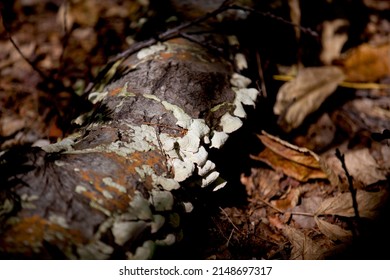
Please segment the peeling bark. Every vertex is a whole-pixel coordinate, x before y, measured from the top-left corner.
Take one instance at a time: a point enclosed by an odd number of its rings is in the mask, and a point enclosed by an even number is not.
[[[115,81],[108,84],[103,91],[90,93],[90,100],[101,103],[89,120],[78,132],[55,144],[21,151],[9,151],[2,154],[0,160],[2,187],[0,191],[0,257],[5,258],[26,258],[109,259],[118,258],[141,259],[151,258],[156,246],[172,244],[180,239],[180,216],[192,208],[191,201],[182,201],[176,198],[174,191],[187,185],[217,189],[226,184],[219,176],[218,169],[208,156],[208,150],[222,146],[229,135],[240,127],[245,116],[243,105],[254,105],[257,93],[256,89],[246,89],[250,81],[236,73],[230,61],[214,54],[201,45],[182,39],[173,39],[147,48],[131,56],[123,63],[127,70]]]

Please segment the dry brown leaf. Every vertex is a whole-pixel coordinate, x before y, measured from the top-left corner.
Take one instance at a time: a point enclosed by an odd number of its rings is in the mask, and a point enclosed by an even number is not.
[[[280,199],[271,201],[272,205],[274,205],[278,210],[285,211],[294,208],[297,204],[299,200],[301,192],[299,188],[294,188],[289,191],[285,198]]]
[[[352,236],[352,232],[344,229],[339,226],[325,221],[316,216],[315,215],[314,219],[317,224],[319,229],[323,234],[329,238],[334,241],[338,240],[343,242],[347,242],[351,241]]]
[[[268,218],[270,225],[271,225],[280,230],[284,228],[285,227],[283,223],[278,216],[269,216]]]
[[[390,43],[389,43],[378,46],[374,46],[369,44],[363,44],[353,49],[346,53],[345,58],[341,62],[344,67],[344,71],[346,75],[346,80],[354,82],[374,82],[380,79],[390,75]]]
[[[295,26],[295,33],[297,41],[301,40],[300,39],[300,29],[297,27],[301,25],[301,12],[299,0],[288,0],[288,4],[290,9],[290,17],[292,22]]]
[[[352,151],[348,151],[345,155],[345,163],[347,167],[349,174],[357,181],[361,182],[366,186],[377,182],[381,180],[386,180],[387,172],[381,168],[370,153],[368,148]]]
[[[279,90],[274,108],[275,115],[280,115],[279,123],[282,129],[288,132],[295,128],[299,127],[307,116],[318,109],[326,98],[332,94],[340,83],[344,80],[344,76],[343,72],[339,67],[333,66],[325,66],[321,67],[317,67],[305,68],[299,71],[297,77],[291,81],[284,84]]]
[[[386,0],[363,0],[363,3],[368,7],[372,9],[375,9],[381,11],[389,10],[390,8],[390,1]]]
[[[22,129],[26,126],[26,121],[18,116],[5,116],[1,118],[0,119],[0,136],[2,137],[6,137],[10,136],[18,131]]]
[[[290,259],[295,260],[314,260],[323,259],[327,248],[322,244],[315,242],[301,231],[289,226],[284,226],[282,230],[284,235],[288,238],[292,246],[292,249]]]
[[[328,168],[325,168],[325,162],[315,153],[305,148],[298,147],[271,135],[263,131],[262,135],[258,135],[259,138],[266,147],[263,151],[256,156],[250,156],[254,159],[264,162],[269,165],[277,171],[279,171],[297,180],[304,182],[310,179],[327,179],[335,177],[330,175],[332,170]]]
[[[352,115],[359,115],[351,119],[358,124],[364,124],[357,128],[360,129],[364,129],[377,132],[381,132],[385,129],[388,129],[390,124],[390,96],[382,96],[384,97],[374,99],[368,98],[356,99],[350,102],[345,105],[345,110]]]
[[[338,32],[340,28],[344,27],[348,25],[348,21],[344,19],[337,19],[330,21],[324,21],[323,26],[322,39],[321,37],[322,47],[322,51],[320,55],[321,61],[326,65],[330,65],[334,59],[340,58],[341,51],[344,44],[347,41],[348,37],[346,33],[342,33]]]
[[[292,209],[291,212],[296,213],[314,213],[323,199],[322,197],[318,196],[312,196],[308,197],[305,197],[301,198],[301,200],[300,204]],[[316,224],[313,217],[308,215],[299,215],[293,214],[292,216],[295,223],[295,225],[297,225],[301,228],[311,229],[311,228],[315,227]]]
[[[350,193],[343,193],[334,197],[326,199],[322,202],[315,213],[315,215],[335,215],[347,217],[351,217],[355,216],[355,214],[352,201],[352,197]],[[360,190],[357,190],[356,199],[358,206],[359,216],[365,218],[369,218],[374,219],[379,213],[379,209],[384,203],[387,199],[388,194],[384,191],[376,192],[368,192]]]
[[[69,1],[64,1],[60,6],[60,7],[57,13],[57,23],[61,26],[63,30],[71,30],[72,27],[74,23],[74,19],[72,15],[68,12],[69,10],[69,5],[70,7]]]
[[[314,151],[315,152],[324,150],[327,147],[333,142],[335,135],[336,131],[336,127],[333,123],[330,117],[327,113],[324,113],[317,121],[309,126],[309,128],[305,134],[301,135],[294,139],[294,143],[299,146],[303,146]]]
[[[264,135],[258,135],[259,138],[265,146],[275,153],[283,157],[290,159],[290,160],[309,167],[316,168],[320,168],[319,160],[319,156],[313,152],[305,148],[301,148],[279,138],[269,134],[263,131],[262,134]]]
[[[243,173],[241,176],[241,182],[246,188],[247,193],[249,197],[255,198],[259,196],[263,199],[267,201],[278,193],[280,188],[280,181],[283,175],[274,171],[274,170],[259,168],[261,169],[256,169],[252,168],[250,176],[246,177]]]
[[[96,0],[86,1],[78,1],[72,0],[74,1],[70,1],[69,17],[68,19],[83,26],[94,27],[98,21],[99,19],[100,9],[101,11],[102,6],[98,4]]]

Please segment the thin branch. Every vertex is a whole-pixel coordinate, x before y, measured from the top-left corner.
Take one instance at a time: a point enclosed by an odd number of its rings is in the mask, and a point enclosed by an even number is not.
[[[233,222],[230,218],[229,216],[223,208],[219,207],[219,208],[227,218],[234,228],[235,229],[240,233],[242,232],[238,229],[238,228]]]
[[[31,68],[39,74],[43,80],[56,86],[60,89],[71,93],[74,94],[74,90],[70,87],[66,87],[61,81],[55,79],[50,76],[46,75],[39,67],[24,54],[15,41],[7,28],[6,24],[4,22],[4,18],[2,17],[4,29],[7,36],[13,46],[22,58],[29,64]]]
[[[351,194],[352,199],[352,203],[356,220],[355,221],[351,221],[350,224],[352,231],[353,240],[357,239],[359,235],[359,231],[358,227],[360,218],[356,196],[357,190],[354,188],[353,183],[353,177],[350,175],[345,162],[345,158],[344,154],[341,154],[340,150],[336,148],[336,156],[339,160],[346,175],[348,182],[349,186],[349,190]]]
[[[19,54],[33,69],[35,71],[45,80],[50,80],[50,78],[40,69],[27,57],[26,57],[17,44],[14,40],[12,36],[8,31],[9,30],[5,30],[7,34],[8,38],[16,50]]]
[[[227,248],[229,245],[229,244],[234,232],[234,228],[232,231],[231,229],[231,232],[227,241],[225,245]]]
[[[319,34],[313,30],[293,23],[291,21],[287,20],[282,17],[275,15],[269,12],[262,12],[249,7],[237,5],[233,5],[229,7],[231,8],[229,9],[235,9],[249,12],[255,14],[270,18],[291,26],[298,29],[304,33],[317,38],[319,37]]]
[[[190,41],[198,44],[206,48],[221,54],[222,52],[223,54],[223,49],[221,48],[216,47],[210,44],[206,44],[197,39],[196,37],[184,32],[179,33],[180,37],[181,37]]]
[[[360,215],[359,214],[358,205],[356,197],[356,194],[357,192],[353,185],[353,177],[350,175],[345,162],[345,157],[343,153],[342,155],[339,149],[336,149],[336,156],[339,160],[346,175],[348,182],[349,186],[349,190],[351,194],[355,217],[359,219]]]
[[[69,4],[67,0],[65,0],[63,15],[64,37],[63,35],[62,42],[62,51],[61,55],[59,59],[59,65],[63,65],[63,63],[65,56],[65,51],[68,45],[70,36],[70,32],[67,27],[68,23],[67,19],[67,15],[69,11]]]
[[[277,207],[266,201],[261,198],[258,198],[261,202],[265,204],[276,211],[282,214],[287,214],[296,215],[305,216],[314,217],[315,215],[311,213],[303,212],[294,212],[286,211],[282,210]]]
[[[264,74],[261,61],[260,53],[257,50],[256,52],[256,58],[258,69],[258,74],[260,78],[260,83],[261,93],[264,98],[268,97],[267,96],[267,92],[264,80]]]

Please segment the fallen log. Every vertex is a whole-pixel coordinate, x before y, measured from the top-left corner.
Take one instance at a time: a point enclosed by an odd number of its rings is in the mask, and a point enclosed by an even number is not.
[[[94,103],[99,104],[91,116],[77,132],[57,143],[23,150],[10,150],[2,153],[0,160],[1,175],[0,204],[0,258],[69,259],[152,259],[155,247],[173,244],[181,238],[180,219],[193,208],[191,200],[177,196],[177,191],[188,188],[207,188],[211,191],[221,189],[226,183],[219,175],[218,168],[208,156],[210,149],[219,149],[233,132],[240,128],[246,116],[244,105],[254,106],[258,91],[248,87],[251,81],[235,72],[232,60],[214,52],[204,45],[180,38],[176,38],[144,48],[122,61],[122,67],[127,70],[101,90],[90,93],[88,98]],[[227,40],[223,40],[222,48],[229,48]]]

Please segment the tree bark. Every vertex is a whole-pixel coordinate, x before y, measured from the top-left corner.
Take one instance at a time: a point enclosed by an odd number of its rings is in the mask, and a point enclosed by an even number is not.
[[[89,94],[90,101],[100,104],[79,131],[57,143],[46,146],[8,151],[2,154],[0,160],[1,175],[0,204],[0,254],[1,258],[70,259],[144,259],[151,258],[156,247],[173,244],[181,238],[180,221],[192,208],[191,200],[180,197],[177,191],[189,188],[207,188],[211,191],[223,187],[225,183],[219,176],[218,169],[208,155],[209,149],[217,149],[222,146],[230,134],[238,129],[245,118],[244,105],[254,105],[258,91],[247,88],[251,81],[236,73],[232,60],[210,50],[204,45],[177,38],[142,49],[122,63],[123,72],[102,90]],[[224,49],[230,48],[225,39],[220,47]]]

